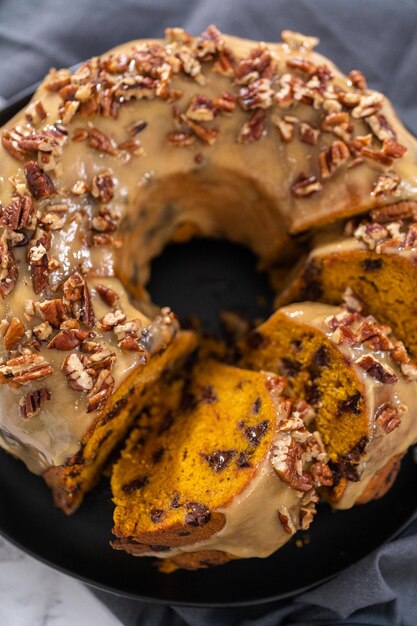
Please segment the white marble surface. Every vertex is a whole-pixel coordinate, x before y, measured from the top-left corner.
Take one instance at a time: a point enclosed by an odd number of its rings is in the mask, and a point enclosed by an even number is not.
[[[121,622],[104,606],[93,596],[86,587],[77,581],[46,566],[25,554],[0,537],[0,626],[121,626]]]

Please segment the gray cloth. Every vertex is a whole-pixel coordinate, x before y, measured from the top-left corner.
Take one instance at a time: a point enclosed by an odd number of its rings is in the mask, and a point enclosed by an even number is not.
[[[67,66],[129,39],[160,36],[166,26],[181,25],[195,35],[213,21],[225,32],[260,40],[278,40],[281,29],[288,28],[321,37],[320,51],[329,56],[345,71],[360,67],[367,77],[370,86],[385,92],[392,100],[407,126],[417,134],[417,3],[413,0],[264,0],[137,0],[0,0],[0,96],[7,98],[42,77],[50,66]],[[325,584],[292,600],[244,609],[195,609],[176,607],[163,607],[131,601],[96,591],[96,595],[128,626],[258,626],[344,624],[371,624],[381,626],[417,626],[417,521],[401,538],[387,545]]]

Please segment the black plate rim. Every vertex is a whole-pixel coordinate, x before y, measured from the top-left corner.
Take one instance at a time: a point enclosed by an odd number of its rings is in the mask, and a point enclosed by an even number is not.
[[[94,589],[104,591],[116,596],[144,602],[151,604],[180,606],[194,608],[235,608],[249,606],[258,606],[290,598],[313,589],[334,578],[352,565],[350,565],[340,571],[323,578],[309,585],[304,586],[292,591],[267,597],[261,599],[235,602],[212,602],[208,604],[204,602],[195,602],[179,601],[174,603],[170,600],[157,598],[152,598],[135,594],[121,590],[99,583],[52,562],[36,552],[21,544],[0,528],[0,535],[15,547],[23,551],[24,553],[54,570],[71,577],[81,582]],[[417,507],[414,514],[384,542],[380,545],[386,545],[395,539],[405,531],[417,518]],[[370,556],[378,548],[374,548],[365,554],[357,561],[353,565],[359,563]]]
[[[167,599],[144,596],[98,582],[50,560],[46,558],[36,551],[32,550],[15,539],[7,532],[0,528],[0,536],[32,558],[52,569],[79,581],[91,588],[106,592],[116,596],[144,602],[150,604],[178,606],[200,608],[235,608],[249,606],[258,606],[290,598],[313,589],[334,578],[352,565],[359,563],[368,557],[378,549],[374,547],[362,555],[360,559],[338,571],[313,582],[305,586],[282,593],[262,598],[243,601],[217,602],[210,602],[174,601]],[[8,100],[0,109],[0,125],[4,124],[28,103],[40,83],[35,83],[22,90]],[[404,532],[417,518],[417,507],[411,516],[379,545],[386,545]]]

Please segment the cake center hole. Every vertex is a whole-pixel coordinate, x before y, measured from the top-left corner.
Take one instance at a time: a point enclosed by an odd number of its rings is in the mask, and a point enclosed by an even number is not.
[[[222,240],[204,239],[194,239],[186,243],[168,245],[160,256],[153,260],[151,267],[151,278],[147,286],[153,302],[160,306],[169,305],[184,324],[191,319],[198,319],[203,330],[211,335],[222,336],[222,327],[219,316],[222,311],[233,311],[251,320],[264,319],[272,313],[274,295],[265,272],[256,271],[257,257],[249,250],[241,245]]]

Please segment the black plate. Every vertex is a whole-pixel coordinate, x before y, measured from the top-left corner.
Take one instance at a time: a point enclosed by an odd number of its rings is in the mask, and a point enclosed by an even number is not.
[[[411,452],[405,458],[398,480],[387,496],[381,500],[344,512],[332,513],[329,507],[321,505],[316,522],[308,533],[300,534],[270,558],[235,561],[219,568],[194,572],[179,571],[167,576],[159,573],[150,559],[134,558],[110,548],[113,509],[107,481],[103,479],[74,516],[68,518],[53,507],[49,491],[41,479],[29,473],[22,464],[0,451],[0,492],[3,496],[0,511],[0,532],[19,547],[50,565],[95,586],[127,596],[156,602],[200,606],[225,606],[261,603],[290,596],[329,578],[365,556],[401,531],[410,521],[417,509],[417,468]],[[154,301],[162,305],[169,303],[181,316],[196,314],[210,331],[218,332],[217,313],[221,309],[239,310],[253,318],[268,315],[272,300],[265,276],[255,273],[256,260],[251,253],[239,246],[223,242],[198,240],[179,246],[169,246],[160,258],[153,263],[150,291]],[[26,103],[21,99],[0,114],[1,124]]]

